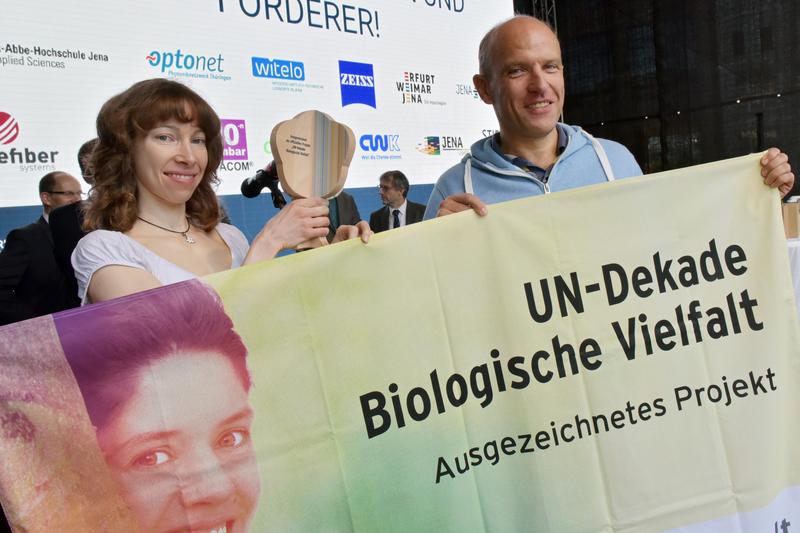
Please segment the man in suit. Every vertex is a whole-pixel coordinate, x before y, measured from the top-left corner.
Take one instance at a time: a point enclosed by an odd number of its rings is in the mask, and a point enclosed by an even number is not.
[[[376,233],[418,222],[422,220],[425,209],[424,205],[408,201],[407,196],[409,188],[409,182],[405,175],[399,170],[392,170],[381,175],[379,179],[379,193],[384,207],[372,213],[369,221],[371,229]]]
[[[48,224],[48,220],[51,210],[62,205],[79,201],[82,195],[81,185],[74,177],[64,172],[56,171],[45,175],[39,182],[40,199],[43,205],[43,215],[35,222],[24,227],[12,230],[8,235],[4,249],[0,254],[0,325],[6,324],[52,313],[65,309],[63,279],[55,259],[53,239]]]
[[[327,239],[329,243],[332,241],[339,226],[346,225],[355,225],[361,221],[360,213],[352,196],[342,190],[338,196],[329,201],[329,213],[330,225]]]
[[[83,219],[82,202],[72,202],[52,210],[48,221],[54,244],[55,259],[63,277],[65,308],[69,309],[80,306],[77,283],[71,261],[71,255],[79,240],[86,234],[82,227]],[[84,143],[80,148],[78,154],[78,161],[83,179],[89,184],[93,184],[93,173],[89,163],[97,138],[94,138]]]

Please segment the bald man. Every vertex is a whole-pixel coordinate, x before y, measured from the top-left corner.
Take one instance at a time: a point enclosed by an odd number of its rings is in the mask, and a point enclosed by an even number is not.
[[[55,171],[43,176],[39,183],[39,194],[43,207],[43,215],[34,223],[11,231],[8,235],[4,249],[0,254],[0,325],[57,312],[65,308],[64,299],[63,279],[55,260],[53,242],[48,223],[48,218],[51,211],[60,206],[79,201],[82,196],[81,183],[68,173]]]
[[[425,212],[425,219],[471,209],[483,216],[488,212],[487,204],[564,190],[642,174],[641,169],[627,148],[613,141],[595,138],[580,128],[559,122],[564,103],[565,93],[560,43],[551,29],[543,22],[530,16],[518,15],[492,28],[483,38],[479,47],[479,73],[472,79],[483,102],[493,106],[500,128],[499,133],[473,144],[469,154],[458,164],[444,173],[436,183]],[[763,181],[769,186],[778,188],[783,196],[788,193],[794,182],[787,155],[772,147],[761,160]]]

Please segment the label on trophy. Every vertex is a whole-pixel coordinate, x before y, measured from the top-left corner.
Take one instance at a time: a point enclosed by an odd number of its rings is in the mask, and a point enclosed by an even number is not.
[[[271,132],[271,144],[276,163],[276,168],[282,187],[293,199],[313,197],[334,198],[343,189],[350,163],[355,152],[355,138],[351,129],[345,125],[337,122],[328,115],[319,111],[313,110],[300,113],[292,119],[277,124]]]

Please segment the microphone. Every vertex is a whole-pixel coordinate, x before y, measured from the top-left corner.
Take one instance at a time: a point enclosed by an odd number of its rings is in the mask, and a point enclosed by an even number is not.
[[[241,185],[241,194],[247,198],[254,198],[258,196],[264,188],[270,188],[273,204],[278,210],[287,204],[279,187],[279,179],[277,173],[275,162],[271,161],[264,169],[259,169],[254,176],[244,180]]]

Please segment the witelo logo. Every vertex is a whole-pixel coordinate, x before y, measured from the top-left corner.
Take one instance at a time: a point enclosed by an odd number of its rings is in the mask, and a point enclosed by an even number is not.
[[[9,114],[4,112],[0,112],[0,144],[6,145],[11,143],[18,137],[19,131],[19,123]]]
[[[373,68],[372,64],[361,63],[339,60],[339,72],[342,106],[360,103],[376,108],[375,87]]]
[[[252,76],[259,77],[285,80],[300,81],[305,80],[304,62],[256,57],[251,57],[252,69]]]

